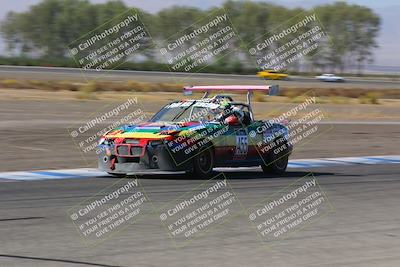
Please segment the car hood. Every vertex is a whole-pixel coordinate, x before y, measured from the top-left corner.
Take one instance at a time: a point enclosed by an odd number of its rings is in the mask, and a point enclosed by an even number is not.
[[[167,123],[151,122],[147,122],[136,125],[125,125],[112,130],[107,133],[104,137],[107,138],[123,138],[146,139],[162,139],[170,137],[173,135],[181,135],[188,131],[203,129],[207,127],[210,123],[191,122],[177,123]]]

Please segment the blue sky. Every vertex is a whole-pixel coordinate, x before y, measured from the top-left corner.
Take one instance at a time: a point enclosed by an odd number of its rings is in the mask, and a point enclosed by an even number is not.
[[[374,64],[386,66],[400,66],[400,54],[398,51],[400,40],[400,32],[398,29],[400,22],[399,16],[400,12],[400,1],[396,0],[351,0],[345,2],[367,6],[374,10],[382,19],[381,31],[378,40],[379,48],[374,52],[375,60]],[[133,6],[141,8],[151,13],[159,11],[161,9],[175,5],[179,5],[194,6],[200,8],[207,8],[220,5],[226,0],[138,0],[122,0],[128,6]],[[14,11],[18,12],[27,10],[29,6],[41,2],[41,0],[15,0],[17,1],[1,0],[0,20],[4,18],[8,11]],[[297,7],[310,8],[316,5],[335,2],[332,0],[282,0],[278,1],[268,1],[288,7]],[[0,53],[4,55],[4,44],[0,40]],[[89,0],[94,3],[100,3],[107,2],[107,0]]]

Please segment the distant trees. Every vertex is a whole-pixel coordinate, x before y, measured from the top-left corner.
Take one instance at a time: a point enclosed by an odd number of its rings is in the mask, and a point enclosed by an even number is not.
[[[76,39],[130,8],[120,1],[111,1],[104,4],[93,4],[86,0],[44,0],[39,4],[32,6],[27,12],[19,13],[10,12],[1,24],[0,30],[9,50],[20,55],[34,55],[45,56],[49,58],[65,58],[69,57],[67,45]],[[314,10],[331,39],[332,44],[316,57],[307,58],[312,67],[322,69],[344,71],[347,66],[354,65],[361,71],[365,63],[372,61],[372,51],[377,46],[376,39],[380,24],[380,18],[369,8],[357,5],[351,5],[344,2],[337,2],[333,4],[316,6]],[[270,32],[275,28],[304,10],[299,8],[290,9],[277,5],[261,2],[239,1],[227,0],[223,5],[240,37],[243,42],[237,42],[235,45],[246,53],[246,49],[242,46]],[[174,6],[160,11],[156,14],[149,14],[142,12],[141,18],[155,41],[159,43],[163,41],[182,30],[191,31],[190,25],[210,14],[213,10],[202,10],[191,7]],[[154,53],[147,51],[149,60],[156,60],[154,48]],[[234,68],[241,69],[236,60]]]
[[[333,4],[318,6],[314,9],[332,40],[332,43],[328,52],[325,56],[323,66],[330,66],[331,69],[343,72],[345,66],[356,65],[360,73],[364,64],[372,61],[372,50],[377,47],[376,38],[379,30],[380,22],[380,18],[369,8],[357,5],[350,5],[343,2],[337,2]]]
[[[86,0],[44,0],[40,4],[32,6],[29,11],[22,13],[9,13],[1,26],[1,30],[6,41],[9,49],[19,51],[22,53],[35,52],[40,53],[48,57],[63,57],[67,56],[67,45],[82,35],[92,30],[105,22],[127,10],[127,7],[120,1],[113,1],[103,4],[92,4]]]

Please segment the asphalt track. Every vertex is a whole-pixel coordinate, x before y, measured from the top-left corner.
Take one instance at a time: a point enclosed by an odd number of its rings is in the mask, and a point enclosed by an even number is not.
[[[168,237],[156,213],[149,213],[146,218],[126,228],[97,246],[87,247],[80,238],[66,212],[71,207],[95,194],[117,180],[109,177],[95,177],[83,179],[72,179],[18,182],[2,182],[0,188],[0,266],[41,266],[182,266],[364,266],[400,266],[400,217],[399,196],[400,188],[400,164],[391,165],[354,165],[335,167],[292,169],[282,177],[267,176],[257,171],[226,172],[226,178],[245,208],[249,207],[300,178],[312,172],[334,208],[333,212],[321,218],[295,234],[266,248],[259,240],[251,227],[246,216],[239,216],[217,227],[212,231],[200,237],[187,246],[177,249]],[[140,183],[146,191],[155,209],[191,190],[205,181],[188,179],[178,175],[153,176],[139,177]]]
[[[356,164],[350,165],[292,168],[283,177],[267,176],[256,169],[225,172],[227,180],[246,209],[312,172],[335,210],[285,239],[266,247],[258,238],[245,213],[224,223],[182,248],[175,248],[160,221],[157,209],[205,182],[174,174],[140,176],[139,181],[146,191],[153,206],[144,208],[148,215],[96,246],[86,246],[66,212],[72,207],[94,195],[119,180],[105,176],[73,177],[33,181],[17,181],[10,179],[0,179],[0,267],[18,267],[119,266],[123,267],[144,266],[305,266],[377,266],[390,267],[400,266],[400,209],[399,205],[400,179],[400,164],[377,164],[370,165]],[[21,170],[22,165],[33,170],[46,165],[56,166],[53,162],[57,157],[46,148],[47,143],[57,144],[66,161],[58,164],[75,167],[75,163],[70,142],[66,142],[65,121],[64,115],[75,121],[71,113],[61,110],[65,105],[54,103],[59,114],[40,109],[41,113],[23,109],[19,103],[10,114],[3,110],[1,124],[3,133],[16,137],[20,144],[30,140],[31,153],[8,153],[16,151],[9,139],[3,139],[3,157],[0,166],[5,170]],[[398,123],[372,123],[380,126],[350,122],[351,126],[345,125],[335,125],[335,130],[299,151],[300,156],[326,157],[371,154],[398,154]],[[0,70],[0,78],[53,79],[81,79],[97,76],[83,76],[75,69],[41,68],[25,67],[16,69],[3,66]],[[113,71],[109,76],[105,74],[104,79],[116,80],[171,81],[171,73]],[[253,76],[197,74],[190,79],[197,82],[246,83],[264,83]],[[356,81],[350,81],[345,85],[387,88],[396,86],[397,82],[387,81]],[[282,83],[308,85],[325,84],[299,77]],[[36,115],[43,120],[41,124],[34,120]],[[35,109],[37,104],[30,103],[29,107]],[[58,119],[47,119],[48,114]]]
[[[187,73],[148,71],[135,71],[113,70],[106,71],[86,70],[75,68],[43,67],[19,66],[10,66],[4,65],[0,67],[0,79],[6,79],[57,80],[65,80],[84,81],[93,79],[107,81],[121,81],[134,80],[146,82],[162,82],[190,84],[244,84],[248,83],[253,84],[265,84],[264,80],[252,75],[219,74],[199,73]],[[387,79],[364,79],[352,77],[346,79],[346,83],[321,82],[312,77],[291,76],[289,80],[275,81],[267,81],[287,87],[312,88],[318,87],[341,88],[345,87],[348,88],[389,89],[399,88],[399,80]]]

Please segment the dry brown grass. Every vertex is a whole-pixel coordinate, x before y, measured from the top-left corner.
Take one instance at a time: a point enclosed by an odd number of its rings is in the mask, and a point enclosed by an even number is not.
[[[359,98],[359,102],[362,104],[379,104],[379,98],[381,98],[381,94],[377,92],[370,92],[365,95],[364,95]]]
[[[400,89],[387,89],[377,90],[373,89],[353,88],[315,88],[311,89],[303,88],[282,88],[280,94],[287,97],[292,98],[303,95],[312,93],[319,97],[335,97],[356,98],[365,97],[371,98],[372,95],[377,98],[400,99]]]
[[[51,91],[77,91],[80,99],[92,99],[97,92],[182,92],[183,84],[172,83],[140,82],[133,80],[120,82],[102,81],[94,81],[86,83],[79,83],[68,81],[49,81],[27,80],[4,79],[0,81],[0,87],[4,88],[21,89],[33,89]],[[321,103],[327,102],[335,104],[348,104],[353,99],[363,104],[379,104],[380,99],[400,99],[400,89],[388,89],[380,90],[357,88],[315,88],[311,89],[291,87],[281,88],[280,95],[287,98],[287,102],[297,103],[302,101],[305,95],[312,95],[317,97]],[[254,102],[270,102],[269,98],[263,95],[255,93],[254,98]]]
[[[17,89],[26,88],[23,82],[13,79],[3,79],[5,80],[1,80],[0,83],[3,88],[13,88]]]
[[[264,94],[258,93],[254,93],[253,100],[256,102],[266,102],[266,98],[265,100],[266,96]]]

